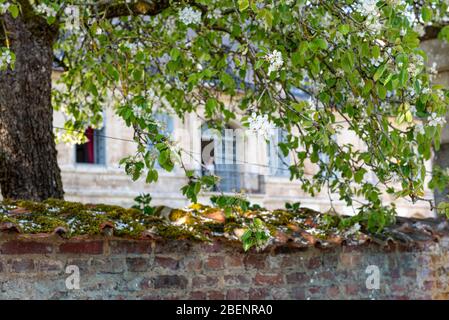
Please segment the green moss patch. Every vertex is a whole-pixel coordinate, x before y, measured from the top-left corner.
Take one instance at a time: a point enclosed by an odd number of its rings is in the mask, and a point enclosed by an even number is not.
[[[170,209],[162,207],[155,208],[155,214],[149,215],[138,209],[128,209],[117,206],[98,204],[84,204],[52,199],[43,202],[19,201],[6,200],[0,203],[0,223],[9,222],[15,225],[21,232],[30,234],[43,233],[53,233],[58,228],[66,231],[64,236],[69,237],[81,235],[101,235],[104,227],[113,227],[113,234],[117,236],[140,237],[145,233],[169,239],[184,239],[206,241],[214,237],[223,237],[234,240],[240,240],[245,231],[251,228],[253,221],[257,218],[264,223],[264,227],[270,236],[269,242],[284,241],[289,239],[313,237],[319,239],[342,236],[357,236],[360,231],[351,224],[346,224],[345,229],[340,228],[342,218],[319,213],[309,209],[301,208],[269,211],[258,206],[243,208],[239,206],[230,206],[222,207],[197,204],[181,209]]]

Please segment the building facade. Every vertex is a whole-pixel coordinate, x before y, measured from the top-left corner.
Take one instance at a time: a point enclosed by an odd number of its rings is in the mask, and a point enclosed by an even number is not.
[[[201,193],[199,201],[207,204],[211,195],[223,193],[233,195],[237,192],[243,191],[250,201],[270,209],[283,208],[286,202],[300,202],[302,206],[324,212],[333,207],[338,213],[352,215],[356,211],[339,200],[338,195],[331,195],[325,190],[313,197],[303,191],[298,181],[290,181],[288,167],[293,160],[291,156],[283,157],[280,153],[276,143],[281,142],[285,133],[277,131],[273,139],[268,142],[262,137],[247,134],[239,121],[232,122],[222,134],[221,141],[217,142],[214,134],[201,119],[201,115],[189,114],[182,119],[166,113],[160,113],[155,116],[165,127],[166,132],[185,152],[183,161],[187,163],[189,169],[205,174],[209,171],[221,177],[220,188],[213,191]],[[124,206],[131,206],[135,197],[143,193],[151,193],[154,205],[167,205],[173,207],[181,207],[188,204],[188,200],[182,195],[181,188],[187,182],[183,170],[177,166],[171,173],[159,168],[159,179],[156,183],[146,184],[143,178],[134,182],[118,164],[121,159],[136,152],[136,145],[133,140],[133,129],[126,126],[112,108],[104,110],[104,127],[100,130],[89,130],[85,132],[90,142],[84,145],[57,144],[58,158],[61,169],[66,200],[88,203],[106,203]],[[431,40],[423,43],[423,49],[429,54],[429,63],[437,62],[438,75],[435,82],[449,86],[449,45],[438,40]],[[408,199],[396,199],[386,195],[384,199],[385,203],[395,202],[399,216],[434,217],[436,212],[431,211],[427,202],[420,202],[413,204]],[[444,167],[449,167],[449,128],[444,128],[441,151],[435,154],[435,163]],[[361,149],[366,148],[351,130],[343,129],[335,138],[341,144],[350,143]],[[54,118],[54,126],[61,129],[65,121],[63,113],[55,111]],[[312,175],[316,172],[316,166],[309,162],[305,168],[305,174]],[[437,202],[446,199],[449,189],[442,193],[436,193]],[[426,190],[425,198],[434,198],[433,190]],[[201,156],[206,152],[214,158],[209,162]],[[374,175],[366,174],[365,179],[375,179]],[[432,170],[432,163],[428,162],[428,170]]]
[[[163,124],[163,128],[184,152],[183,162],[188,168],[204,174],[213,173],[221,178],[218,189],[200,194],[199,202],[208,203],[211,195],[224,193],[230,195],[243,192],[250,201],[270,209],[284,208],[286,202],[300,202],[302,206],[324,212],[333,207],[338,213],[354,215],[354,208],[345,206],[344,202],[339,200],[338,195],[331,195],[325,190],[313,197],[302,191],[299,181],[290,181],[288,166],[293,160],[291,156],[283,157],[276,144],[282,141],[285,133],[276,130],[268,142],[264,137],[247,132],[239,122],[234,121],[220,134],[208,128],[197,114],[187,114],[183,120],[173,115],[157,114],[156,118]],[[118,164],[121,159],[134,153],[136,145],[133,141],[133,129],[127,127],[112,109],[106,109],[104,115],[104,127],[100,130],[87,130],[89,143],[81,145],[58,144],[58,155],[67,199],[87,203],[105,203],[129,206],[133,204],[133,198],[142,193],[151,193],[154,205],[167,205],[173,207],[181,207],[188,204],[188,200],[182,195],[181,188],[186,182],[184,171],[176,166],[171,173],[159,168],[159,180],[152,184],[146,184],[143,178],[134,182]],[[395,202],[399,214],[403,216],[432,216],[428,203],[420,202],[413,204],[405,199],[395,199],[385,196],[385,202]],[[335,138],[341,144],[350,143],[361,149],[365,148],[352,131],[344,129]],[[61,113],[55,112],[55,127],[63,127],[64,117]],[[307,163],[305,169],[306,175],[313,175],[317,169],[313,163]],[[375,179],[374,175],[366,174],[365,179]],[[433,197],[432,192],[428,189],[425,197]],[[213,156],[208,158],[205,154]]]

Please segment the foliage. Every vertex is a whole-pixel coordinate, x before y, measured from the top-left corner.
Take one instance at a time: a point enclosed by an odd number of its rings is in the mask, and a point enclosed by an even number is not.
[[[255,247],[258,251],[264,249],[268,243],[271,237],[270,232],[265,225],[261,219],[255,218],[253,222],[249,226],[249,227],[242,236],[241,239],[243,246],[243,250],[248,251],[251,247]]]
[[[232,196],[219,195],[215,195],[210,198],[213,205],[220,208],[224,209],[226,217],[231,217],[236,210],[240,212],[245,212],[249,210],[259,210],[264,209],[257,204],[252,204],[246,199],[242,195]]]
[[[148,215],[153,215],[155,212],[155,208],[151,206],[151,202],[152,198],[150,194],[141,194],[134,199],[135,203],[136,203],[132,208],[140,210],[144,213]]]
[[[434,74],[426,65],[427,56],[419,46],[426,24],[442,25],[447,19],[448,2],[433,0],[332,1],[304,0],[234,0],[154,1],[151,5],[143,1],[30,1],[35,11],[21,7],[19,1],[0,0],[0,5],[13,16],[35,15],[60,28],[61,37],[55,44],[55,50],[65,71],[60,76],[60,85],[54,91],[54,107],[68,115],[65,130],[70,133],[81,132],[88,126],[97,127],[102,125],[102,112],[107,105],[112,105],[126,124],[135,130],[136,153],[121,162],[135,181],[145,173],[148,184],[158,179],[155,162],[169,172],[177,165],[186,171],[188,182],[181,192],[195,203],[202,188],[210,188],[216,180],[200,176],[183,165],[182,152],[165,134],[153,115],[156,110],[173,113],[182,118],[187,114],[205,108],[205,119],[222,125],[241,115],[248,116],[254,113],[288,132],[287,141],[280,146],[284,154],[293,154],[296,161],[290,166],[291,178],[300,181],[303,189],[313,195],[327,187],[349,206],[359,206],[359,212],[375,215],[370,220],[373,230],[383,225],[395,208],[382,206],[382,196],[387,192],[398,197],[409,197],[413,202],[423,200],[426,174],[425,161],[430,160],[432,145],[439,148],[442,127],[449,102],[446,90],[430,82]],[[344,129],[349,130],[361,140],[365,148],[357,149],[351,144],[339,142],[332,138]],[[74,6],[79,12],[79,26],[69,23],[68,5]],[[305,173],[304,166],[309,161],[319,167],[319,172],[311,177]],[[223,94],[232,97],[238,108],[231,108],[222,101]],[[448,28],[443,28],[439,38],[448,39]],[[373,181],[366,178],[369,171],[377,178]],[[156,148],[146,148],[150,143]]]

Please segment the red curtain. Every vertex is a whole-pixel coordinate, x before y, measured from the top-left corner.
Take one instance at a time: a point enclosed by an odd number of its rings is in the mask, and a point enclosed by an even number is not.
[[[87,163],[95,163],[94,154],[94,131],[92,128],[88,128],[85,133],[86,137],[87,137],[88,141],[85,146],[86,147],[87,155]]]

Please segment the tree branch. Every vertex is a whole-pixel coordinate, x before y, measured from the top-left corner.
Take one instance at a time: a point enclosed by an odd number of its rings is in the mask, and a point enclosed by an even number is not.
[[[108,19],[119,17],[134,15],[147,15],[152,16],[156,15],[160,13],[164,10],[170,7],[172,1],[168,0],[140,0],[133,3],[122,3],[118,4],[111,1],[99,1],[97,7],[99,15],[100,15]]]

